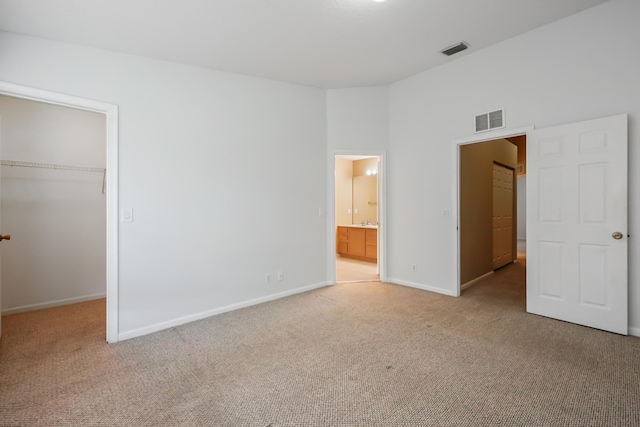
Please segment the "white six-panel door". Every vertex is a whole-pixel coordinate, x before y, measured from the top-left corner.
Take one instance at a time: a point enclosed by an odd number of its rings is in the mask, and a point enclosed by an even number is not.
[[[493,240],[493,269],[499,268],[509,263],[513,262],[514,242],[514,170],[496,163],[493,163],[493,222],[492,226]]]
[[[527,312],[627,335],[628,321],[627,289],[628,285],[627,262],[627,114],[532,131],[527,137]]]

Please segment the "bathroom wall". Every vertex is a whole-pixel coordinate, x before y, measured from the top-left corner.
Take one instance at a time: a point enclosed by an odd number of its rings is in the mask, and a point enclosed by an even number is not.
[[[378,157],[373,157],[371,158],[357,160],[353,161],[353,176],[363,176],[367,175],[367,170],[377,170],[378,166]]]
[[[378,157],[358,160],[350,160],[336,156],[335,163],[336,189],[336,225],[343,225],[358,224],[364,221],[376,224],[378,220],[377,207],[377,174],[368,176],[366,172],[378,168]]]
[[[377,171],[376,174],[367,175],[367,171],[377,170],[379,158],[375,157],[353,161],[353,223],[358,224],[362,222],[376,224],[378,221],[378,207],[377,203],[378,189],[377,180],[378,178]]]

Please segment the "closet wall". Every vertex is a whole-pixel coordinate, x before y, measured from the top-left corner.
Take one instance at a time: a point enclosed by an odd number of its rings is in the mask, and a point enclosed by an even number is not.
[[[0,233],[11,235],[11,240],[0,243],[0,252],[3,314],[42,308],[104,297],[106,285],[105,249],[106,201],[102,193],[103,175],[99,172],[8,166],[4,165],[1,172]],[[8,97],[0,96],[0,158],[5,162],[14,161],[104,168],[106,162],[105,117],[101,114]]]

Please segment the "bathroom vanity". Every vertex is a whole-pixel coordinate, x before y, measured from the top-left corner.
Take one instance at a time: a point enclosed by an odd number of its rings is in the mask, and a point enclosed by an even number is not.
[[[377,263],[377,235],[378,231],[376,225],[355,225],[337,226],[337,253],[342,257]]]

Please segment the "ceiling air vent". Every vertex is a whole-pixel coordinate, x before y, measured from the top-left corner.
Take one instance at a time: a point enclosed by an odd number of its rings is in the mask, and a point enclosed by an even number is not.
[[[505,127],[504,114],[504,109],[494,111],[477,115],[475,117],[475,132],[477,133]]]
[[[466,42],[461,42],[457,44],[444,49],[440,52],[448,56],[450,56],[467,49],[469,46]]]

